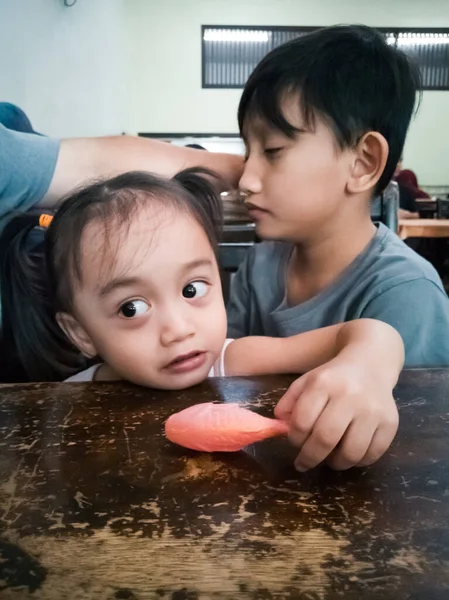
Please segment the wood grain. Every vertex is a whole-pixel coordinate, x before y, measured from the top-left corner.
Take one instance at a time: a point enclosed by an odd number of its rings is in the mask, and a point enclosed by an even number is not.
[[[292,379],[288,377],[216,379],[184,392],[157,392],[122,383],[13,385],[0,387],[0,506],[2,531],[0,541],[0,599],[72,600],[159,599],[181,600],[230,598],[312,600],[378,600],[441,600],[449,598],[449,497],[448,406],[449,370],[417,370],[404,373],[396,391],[401,417],[400,431],[388,455],[372,468],[338,473],[323,467],[304,475],[292,469],[295,452],[283,438],[263,442],[238,453],[210,455],[183,450],[170,444],[163,435],[163,422],[173,412],[197,402],[216,400],[238,402],[268,416]]]

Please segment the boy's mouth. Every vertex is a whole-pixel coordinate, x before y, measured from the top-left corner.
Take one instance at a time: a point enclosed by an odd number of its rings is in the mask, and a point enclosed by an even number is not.
[[[250,202],[246,202],[245,205],[249,213],[261,212],[265,213],[269,212],[269,211],[254,204]]]

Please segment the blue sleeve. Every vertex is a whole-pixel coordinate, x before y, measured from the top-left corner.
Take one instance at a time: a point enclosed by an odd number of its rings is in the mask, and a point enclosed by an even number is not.
[[[404,341],[405,349],[405,367],[426,367],[449,366],[449,300],[445,292],[433,282],[423,278],[401,283],[380,294],[371,300],[360,317],[377,319],[388,323],[398,331]]]
[[[229,300],[227,306],[227,314],[228,324],[227,337],[234,339],[250,335],[250,310],[251,302],[249,280],[253,252],[250,250],[234,276],[231,284]]]
[[[17,210],[25,211],[35,205],[43,198],[49,187],[54,173],[60,146],[59,140],[37,135],[21,133],[9,130],[0,125],[0,221],[12,211]]]

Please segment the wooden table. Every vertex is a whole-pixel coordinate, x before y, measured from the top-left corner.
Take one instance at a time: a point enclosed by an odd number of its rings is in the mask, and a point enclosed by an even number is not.
[[[291,466],[294,452],[285,439],[274,440],[248,448],[245,452],[219,455],[200,454],[173,446],[164,437],[162,429],[167,415],[194,402],[219,399],[243,404],[268,415],[290,381],[289,377],[210,380],[198,388],[178,393],[154,392],[122,383],[22,385],[0,387],[0,495],[2,523],[0,573],[1,599],[184,600],[202,599],[301,600],[441,600],[449,598],[449,370],[404,372],[396,391],[401,417],[400,433],[387,456],[370,469],[336,473],[324,467],[304,475],[296,473]]]
[[[399,219],[398,233],[399,237],[404,240],[411,237],[418,238],[442,238],[449,237],[449,219]]]

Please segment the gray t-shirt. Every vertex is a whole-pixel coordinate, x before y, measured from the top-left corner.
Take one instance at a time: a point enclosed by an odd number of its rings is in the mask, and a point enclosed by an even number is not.
[[[43,198],[49,187],[53,176],[59,152],[60,145],[59,140],[37,135],[21,133],[9,130],[0,124],[0,229],[4,226],[7,216],[14,210],[26,211],[36,204]]]
[[[430,366],[449,366],[449,301],[439,276],[431,264],[408,247],[391,231],[380,223],[377,233],[366,249],[353,261],[332,285],[311,299],[295,306],[288,306],[285,301],[286,291],[286,269],[293,245],[283,242],[265,242],[254,246],[234,277],[227,309],[228,315],[228,337],[236,338],[248,335],[262,335],[284,337],[322,327],[361,318],[374,318],[388,323],[398,331],[404,340],[407,367]]]

